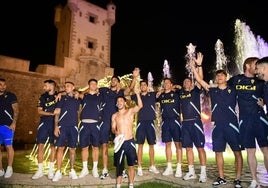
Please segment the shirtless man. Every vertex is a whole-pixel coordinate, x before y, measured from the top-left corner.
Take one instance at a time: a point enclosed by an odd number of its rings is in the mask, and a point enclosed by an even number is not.
[[[133,129],[133,124],[135,115],[143,106],[140,95],[140,91],[136,89],[135,93],[137,97],[137,105],[131,108],[127,108],[126,99],[124,96],[121,96],[117,97],[116,104],[118,111],[112,115],[112,131],[115,135],[116,137],[119,136],[123,136],[124,140],[124,142],[118,151],[114,153],[114,165],[116,168],[116,188],[120,188],[121,187],[122,179],[122,175],[124,168],[124,161],[125,157],[127,158],[128,170],[129,188],[132,188],[133,186],[135,172],[134,165],[137,164],[137,156],[134,138]]]

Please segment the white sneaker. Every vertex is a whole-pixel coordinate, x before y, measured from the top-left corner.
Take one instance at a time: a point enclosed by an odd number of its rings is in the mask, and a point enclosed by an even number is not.
[[[53,179],[54,175],[54,174],[53,170],[49,170],[48,173],[48,179]]]
[[[174,169],[170,168],[167,167],[163,173],[161,174],[165,176],[172,175],[173,174],[173,170]]]
[[[154,166],[150,166],[149,169],[149,171],[154,173],[157,174],[159,173],[159,170]]]
[[[95,178],[99,177],[98,169],[93,169],[92,172],[93,177]]]
[[[38,179],[42,177],[44,175],[42,170],[37,170],[37,171],[32,177],[32,179]]]
[[[175,177],[182,177],[182,172],[181,167],[178,167],[176,168]]]
[[[201,183],[205,183],[207,179],[207,177],[206,173],[201,173],[199,179],[200,184]]]
[[[71,169],[69,173],[69,178],[74,179],[78,179],[78,177],[74,169]]]
[[[259,185],[257,181],[256,180],[252,180],[250,185],[249,188],[259,188]]]
[[[4,169],[1,169],[0,172],[0,177],[4,176],[5,172]]]
[[[190,172],[186,173],[186,174],[183,178],[183,180],[187,180],[196,179],[196,174],[195,173],[191,173]]]
[[[89,174],[89,172],[88,168],[83,168],[79,176],[79,178],[82,178]]]
[[[8,166],[4,175],[4,178],[10,178],[12,176],[13,172],[13,168],[10,166]]]
[[[62,172],[61,174],[60,170],[57,170],[52,180],[54,182],[55,182],[59,181],[62,177]]]
[[[138,167],[137,172],[138,177],[139,176],[143,176],[142,167]]]

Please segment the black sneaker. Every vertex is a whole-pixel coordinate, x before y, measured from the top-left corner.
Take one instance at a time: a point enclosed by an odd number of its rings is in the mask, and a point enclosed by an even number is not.
[[[220,177],[218,177],[216,181],[212,183],[213,188],[214,187],[218,187],[222,185],[225,185],[226,184],[226,180]]]
[[[109,173],[108,172],[106,173],[99,174],[101,175],[99,176],[101,180],[102,178],[102,180],[109,176]]]
[[[233,184],[234,182],[234,188],[242,188],[241,183],[241,181],[237,179],[235,180],[234,180]]]
[[[123,170],[122,177],[124,178],[128,178],[128,174],[126,170]]]

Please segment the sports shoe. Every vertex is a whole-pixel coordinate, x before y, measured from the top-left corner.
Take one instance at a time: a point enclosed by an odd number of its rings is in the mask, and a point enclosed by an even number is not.
[[[163,173],[161,174],[165,176],[166,176],[174,174],[173,173],[173,169],[168,167],[167,167]]]
[[[176,168],[175,177],[182,177],[182,172],[181,167],[178,167]]]
[[[103,169],[102,172],[101,176],[100,174],[100,179],[102,179],[102,180],[109,176],[109,174],[108,170]]]
[[[89,174],[89,172],[88,168],[83,168],[79,176],[79,178],[82,178]]]
[[[62,172],[61,174],[60,170],[57,170],[52,180],[54,182],[55,182],[59,181],[62,177]]]
[[[5,172],[4,169],[1,169],[0,172],[0,177],[4,176]]]
[[[13,168],[10,166],[8,166],[4,175],[4,178],[10,178],[12,176],[13,172]]]
[[[53,170],[49,170],[48,173],[48,179],[53,179],[54,175],[54,174]]]
[[[149,169],[149,171],[154,173],[157,174],[159,173],[159,170],[154,166],[150,166]]]
[[[38,179],[42,177],[44,175],[42,170],[37,170],[37,171],[32,177],[32,179]]]
[[[78,179],[78,177],[74,169],[71,169],[69,173],[69,178],[74,179]]]
[[[212,186],[215,187],[220,187],[218,186],[225,185],[227,183],[226,180],[220,177],[218,177],[215,182],[212,183]]]
[[[183,180],[187,180],[196,179],[196,174],[195,173],[191,173],[190,172],[186,173],[186,174],[183,178]]]
[[[137,172],[138,177],[139,176],[143,176],[142,167],[138,167]]]
[[[123,170],[122,177],[124,178],[128,178],[128,175],[126,170]]]
[[[97,178],[98,177],[99,177],[98,169],[93,169],[92,172],[93,177]]]
[[[241,183],[242,182],[238,179],[234,180],[233,184],[234,182],[234,187],[237,188],[242,188]]]
[[[201,183],[205,183],[207,181],[207,177],[206,173],[201,173],[199,179],[200,184]]]
[[[249,188],[258,188],[259,186],[258,182],[256,180],[252,180],[250,185]]]

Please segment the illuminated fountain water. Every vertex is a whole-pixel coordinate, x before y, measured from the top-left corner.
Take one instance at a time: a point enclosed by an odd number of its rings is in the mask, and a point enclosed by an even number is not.
[[[165,58],[163,65],[163,70],[162,68],[163,72],[163,78],[169,78],[171,78],[170,67],[169,63]],[[160,84],[160,87],[157,89],[163,89],[163,79],[162,80]]]
[[[222,69],[226,70],[227,68],[227,57],[225,55],[222,41],[219,39],[218,39],[215,45],[216,59],[216,70]]]
[[[166,78],[171,78],[170,69],[170,68],[169,64],[167,60],[164,60],[163,69],[163,77]]]
[[[148,82],[148,90],[150,91],[154,91],[153,85],[153,81],[154,79],[151,72],[148,72],[147,78]]]
[[[191,69],[190,63],[192,59],[196,57],[196,51],[195,53],[196,46],[191,43],[190,42],[188,46],[186,46],[187,50],[187,54],[185,56],[186,61],[186,65],[185,67],[188,73],[188,77],[192,79],[193,82],[194,80],[194,78],[193,73]]]
[[[243,61],[248,57],[253,56],[258,57],[260,58],[268,55],[268,45],[261,36],[257,35],[254,34],[246,23],[241,21],[238,19],[236,19],[235,24],[235,38],[234,42],[236,47],[236,55],[235,62],[237,66],[237,70],[239,74],[243,72]]]

